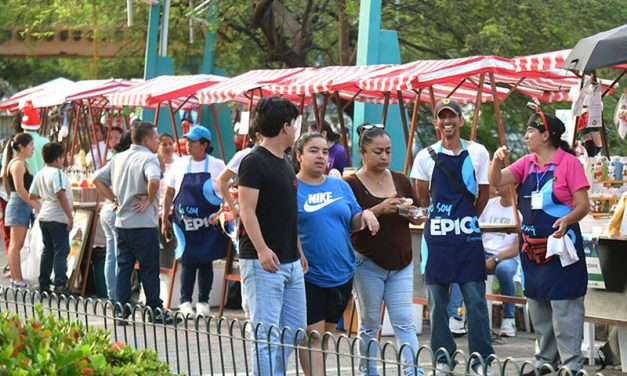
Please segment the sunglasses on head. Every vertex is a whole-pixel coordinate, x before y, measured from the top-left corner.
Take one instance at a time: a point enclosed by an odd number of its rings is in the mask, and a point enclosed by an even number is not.
[[[362,125],[362,129],[366,131],[370,130],[375,128],[384,129],[384,125],[382,124],[364,124],[366,125]]]

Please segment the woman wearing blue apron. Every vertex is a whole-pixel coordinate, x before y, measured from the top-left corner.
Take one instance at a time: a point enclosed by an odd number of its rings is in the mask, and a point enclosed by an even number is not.
[[[181,299],[180,312],[186,316],[193,313],[192,296],[197,274],[199,293],[195,314],[209,316],[209,294],[213,280],[212,261],[226,256],[227,238],[219,227],[214,225],[215,214],[219,211],[222,200],[216,193],[215,182],[218,174],[224,167],[224,163],[208,154],[211,150],[210,142],[211,138],[210,132],[202,126],[195,126],[184,137],[188,139],[187,146],[189,156],[176,161],[171,170],[171,176],[166,177],[167,190],[163,201],[162,220],[163,226],[162,230],[167,238],[171,238],[173,232],[177,241],[175,256],[182,269],[181,274],[180,289]],[[171,204],[173,204],[173,224],[169,222],[167,217],[170,211]]]
[[[582,238],[578,222],[589,212],[588,190],[589,184],[582,166],[561,137],[565,130],[564,124],[554,116],[539,112],[532,115],[528,123],[525,137],[530,153],[507,168],[501,170],[501,161],[509,154],[504,146],[496,150],[490,169],[490,183],[496,186],[518,183],[518,208],[522,215],[520,243],[520,258],[525,280],[524,292],[527,298],[532,322],[537,335],[539,351],[536,355],[536,367],[546,364],[556,367],[560,365],[566,367],[575,373],[583,367],[581,345],[583,336],[584,302],[587,286],[587,274]],[[568,264],[557,255],[547,257],[547,241],[551,237],[572,242],[579,261]],[[550,373],[549,368],[541,368],[540,374]]]

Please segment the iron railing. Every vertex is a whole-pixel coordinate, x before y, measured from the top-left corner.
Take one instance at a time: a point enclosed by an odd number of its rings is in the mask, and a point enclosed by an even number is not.
[[[263,346],[275,346],[285,362],[285,354],[292,354],[287,360],[286,374],[360,375],[359,365],[363,360],[375,365],[380,375],[434,375],[436,355],[444,354],[449,366],[456,365],[453,372],[448,372],[448,376],[474,373],[472,369],[479,364],[492,375],[521,375],[534,370],[533,365],[530,361],[521,362],[511,358],[501,359],[495,356],[483,360],[478,354],[467,355],[461,350],[449,355],[443,348],[434,354],[428,346],[422,346],[414,353],[414,363],[409,366],[402,356],[405,346],[398,347],[390,342],[382,343],[372,341],[367,345],[377,347],[376,356],[366,357],[359,354],[360,339],[339,335],[313,333],[309,336],[302,330],[293,331],[289,328],[267,327],[260,324],[254,327],[250,322],[236,319],[209,317],[200,317],[184,320],[180,313],[169,311],[154,312],[149,308],[137,306],[126,306],[131,315],[125,320],[116,319],[115,312],[120,312],[122,307],[106,300],[60,296],[20,289],[0,288],[0,312],[14,312],[23,320],[36,316],[36,307],[40,305],[45,313],[70,321],[80,321],[87,327],[103,328],[111,333],[111,341],[121,341],[137,349],[152,349],[156,351],[160,359],[168,364],[173,374],[185,373],[189,375],[232,375],[269,374],[269,372],[259,372],[259,361],[253,364],[251,353],[253,347],[258,350]],[[315,354],[323,354],[325,359],[322,371],[309,369],[305,374],[296,352],[304,352],[310,365]],[[165,314],[175,319],[171,324],[157,323],[150,318]],[[542,367],[553,374],[572,375],[567,368],[554,369],[548,364]],[[260,332],[265,330],[266,338],[275,338],[271,340],[255,339]],[[577,375],[587,375],[586,371],[580,371]],[[285,338],[294,338],[290,342]],[[486,361],[491,367],[485,367]],[[412,366],[419,363],[419,368]],[[320,344],[314,347],[313,342]]]

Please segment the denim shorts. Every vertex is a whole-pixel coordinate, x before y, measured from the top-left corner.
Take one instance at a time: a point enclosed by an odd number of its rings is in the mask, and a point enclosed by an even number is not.
[[[12,192],[6,207],[4,215],[4,223],[6,227],[18,226],[29,227],[33,218],[33,211],[31,205],[25,201],[21,199],[17,193]]]

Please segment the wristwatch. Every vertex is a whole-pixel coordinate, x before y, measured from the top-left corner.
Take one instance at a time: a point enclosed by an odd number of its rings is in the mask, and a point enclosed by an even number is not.
[[[496,255],[492,256],[495,263],[496,264],[500,264],[498,263],[502,260],[497,256]]]

